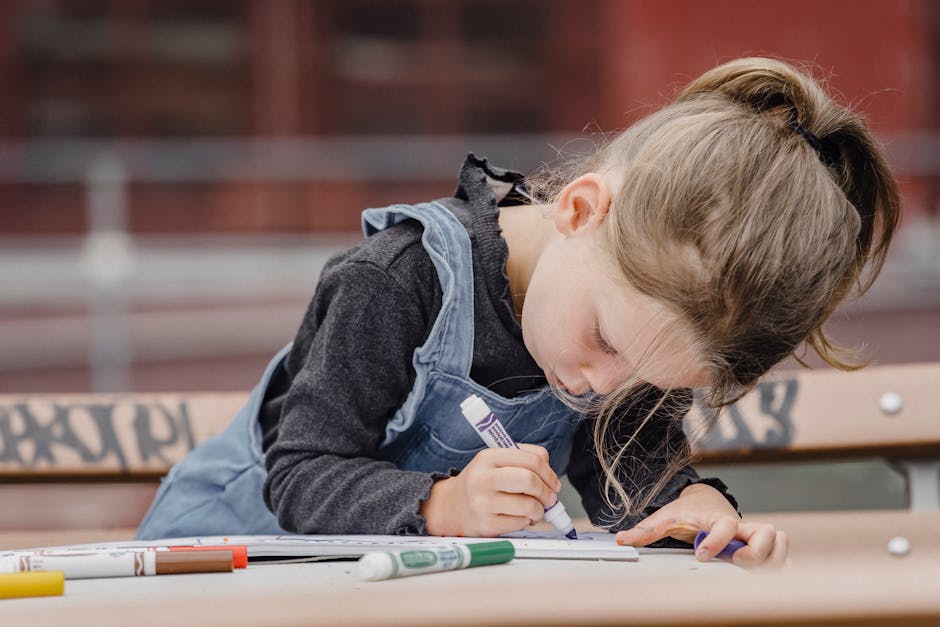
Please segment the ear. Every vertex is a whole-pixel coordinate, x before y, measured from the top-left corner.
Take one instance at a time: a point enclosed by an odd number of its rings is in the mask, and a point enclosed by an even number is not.
[[[595,227],[601,224],[609,211],[611,199],[609,186],[601,175],[596,173],[588,173],[578,177],[564,187],[560,193],[557,200],[554,220],[557,230],[565,236],[573,234],[580,229],[587,227]]]

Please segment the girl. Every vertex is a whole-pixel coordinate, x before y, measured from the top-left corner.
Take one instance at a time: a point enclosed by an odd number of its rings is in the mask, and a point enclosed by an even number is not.
[[[812,80],[779,61],[743,58],[710,71],[686,87],[673,103],[631,127],[593,155],[552,180],[530,181],[469,155],[463,166],[454,198],[364,211],[365,241],[328,262],[295,341],[275,356],[242,411],[224,433],[203,443],[169,473],[139,530],[139,538],[238,533],[372,533],[489,536],[515,531],[541,519],[561,488],[558,477],[566,471],[593,523],[609,527],[624,545],[690,541],[699,529],[710,531],[696,556],[707,561],[735,537],[747,543],[733,558],[739,565],[780,564],[787,555],[787,537],[772,527],[743,521],[722,481],[700,478],[689,464],[689,447],[680,425],[695,387],[717,408],[738,398],[774,365],[805,343],[835,367],[852,368],[824,333],[823,324],[844,297],[864,293],[881,267],[900,209],[897,188],[861,117],[833,103]],[[472,393],[484,398],[521,449],[487,449],[460,414],[460,402]]]

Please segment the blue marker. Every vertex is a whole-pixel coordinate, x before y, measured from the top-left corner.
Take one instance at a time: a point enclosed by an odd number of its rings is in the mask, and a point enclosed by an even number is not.
[[[738,550],[746,546],[746,543],[736,539],[732,539],[715,557],[718,559],[727,560],[731,560],[732,555]],[[704,530],[700,530],[694,539],[693,548],[697,549],[700,544],[708,534],[708,532]]]
[[[461,403],[461,409],[464,416],[485,443],[491,448],[519,448],[500,422],[482,399],[475,395],[471,395]],[[561,502],[556,500],[555,504],[544,510],[544,518],[569,539],[577,540],[577,534],[570,517]]]

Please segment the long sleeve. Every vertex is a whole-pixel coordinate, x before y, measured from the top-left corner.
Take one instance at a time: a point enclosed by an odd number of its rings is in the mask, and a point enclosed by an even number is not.
[[[263,497],[283,528],[298,533],[366,533],[423,534],[425,521],[418,511],[422,500],[427,498],[436,475],[401,470],[390,463],[375,459],[388,421],[410,390],[414,376],[410,361],[414,348],[422,343],[428,327],[428,304],[415,301],[415,292],[402,289],[383,269],[369,263],[344,263],[342,273],[325,271],[287,364],[294,375],[283,397],[276,437],[266,453],[268,474]]]
[[[684,488],[695,483],[706,483],[719,490],[737,510],[737,503],[723,482],[714,478],[702,479],[690,464],[679,469],[641,512],[630,512],[620,521],[622,511],[613,511],[604,498],[605,480],[593,441],[594,419],[589,419],[582,422],[575,436],[568,472],[569,479],[581,496],[583,505],[593,524],[606,527],[612,532],[628,529],[666,504],[676,499]],[[688,455],[689,445],[682,428],[681,417],[690,409],[692,397],[689,389],[672,392],[657,412],[643,427],[628,447],[615,471],[617,478],[630,494],[636,494],[635,487],[649,486],[660,478],[667,469],[672,457]],[[640,423],[663,396],[663,392],[651,386],[645,386],[630,397],[621,410],[620,418],[611,425],[610,440],[617,449],[629,440]],[[688,546],[675,540],[666,539],[652,546]]]

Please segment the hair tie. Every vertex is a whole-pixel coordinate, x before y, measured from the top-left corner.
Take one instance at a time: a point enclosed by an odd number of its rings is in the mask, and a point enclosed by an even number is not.
[[[789,127],[796,133],[803,137],[816,152],[821,160],[827,167],[834,165],[835,161],[830,154],[825,148],[822,141],[796,121],[791,121]]]

